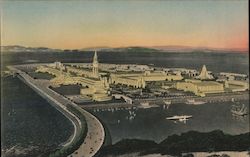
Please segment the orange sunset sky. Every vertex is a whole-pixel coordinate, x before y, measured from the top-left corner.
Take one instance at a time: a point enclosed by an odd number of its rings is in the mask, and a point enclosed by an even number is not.
[[[76,49],[80,48],[104,46],[111,47],[142,46],[158,46],[177,45],[201,47],[224,48],[236,48],[248,50],[248,0],[210,1],[198,1],[200,0],[178,1],[113,1],[109,0],[105,1],[86,1],[74,0],[70,2],[66,1],[34,1],[2,1],[1,23],[2,29],[2,45],[19,45],[35,47],[45,47],[67,49]]]

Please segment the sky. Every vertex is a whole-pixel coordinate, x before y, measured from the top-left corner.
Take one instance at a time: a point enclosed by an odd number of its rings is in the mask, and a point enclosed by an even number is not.
[[[233,48],[248,49],[248,0],[187,0],[189,1],[179,0],[175,1],[171,0],[155,0],[120,1],[110,0],[95,1],[79,0],[74,0],[70,1],[62,0],[56,0],[52,1],[46,0],[3,0],[1,6],[1,39],[2,45],[20,45],[34,47],[45,47],[67,49],[74,49],[90,47],[104,47],[151,46],[180,45],[185,46],[223,48]]]

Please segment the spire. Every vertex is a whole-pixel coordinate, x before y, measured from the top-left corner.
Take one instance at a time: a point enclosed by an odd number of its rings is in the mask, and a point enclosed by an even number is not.
[[[95,50],[93,61],[93,63],[98,63],[98,61],[97,52]]]
[[[98,66],[98,61],[97,52],[95,51],[93,59],[93,67],[92,71],[93,73],[93,77],[98,78],[99,77]]]

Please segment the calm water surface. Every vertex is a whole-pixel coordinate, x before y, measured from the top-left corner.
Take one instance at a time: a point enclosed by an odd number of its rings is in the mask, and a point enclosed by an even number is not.
[[[38,95],[30,88],[20,80],[17,78],[10,77],[2,78],[3,97],[2,104],[2,121],[3,133],[2,140],[4,148],[8,148],[12,147],[16,145],[26,148],[33,146],[44,146],[50,148],[54,148],[63,142],[64,142],[71,136],[73,129],[71,122],[66,118],[58,111],[49,104],[46,100],[42,98]]]
[[[159,142],[166,138],[168,135],[177,134],[191,130],[206,132],[218,129],[222,130],[227,133],[232,134],[237,134],[244,133],[249,131],[249,117],[245,116],[244,118],[238,119],[232,116],[230,111],[232,102],[215,103],[199,105],[193,106],[194,105],[179,104],[175,104],[171,105],[168,109],[163,109],[162,107],[156,108],[131,110],[136,114],[135,118],[132,121],[127,118],[129,115],[129,110],[116,111],[112,112],[111,111],[93,112],[96,116],[100,118],[106,124],[109,129],[112,138],[112,142],[114,143],[122,139],[128,138],[149,139],[154,141]],[[174,116],[175,115],[192,115],[193,117],[184,124],[180,122],[175,123],[172,121],[166,119],[166,117]],[[243,103],[248,104],[248,101],[243,101],[239,103]]]

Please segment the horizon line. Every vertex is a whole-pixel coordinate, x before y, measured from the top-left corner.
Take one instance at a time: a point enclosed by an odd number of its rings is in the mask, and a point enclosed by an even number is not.
[[[47,48],[52,49],[69,50],[73,50],[86,49],[103,48],[113,48],[111,49],[117,48],[121,48],[138,47],[153,48],[158,49],[155,47],[182,47],[198,49],[201,48],[209,49],[222,50],[234,50],[245,51],[249,51],[249,47],[247,48],[239,48],[235,47],[229,48],[219,47],[201,46],[196,46],[180,45],[176,44],[172,45],[155,45],[147,46],[139,45],[121,46],[94,46],[78,48],[59,48],[44,46],[30,46],[19,44],[10,44],[8,45],[1,45],[1,47],[15,46],[19,46],[27,48]]]

